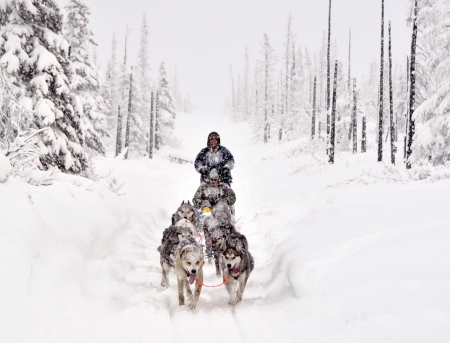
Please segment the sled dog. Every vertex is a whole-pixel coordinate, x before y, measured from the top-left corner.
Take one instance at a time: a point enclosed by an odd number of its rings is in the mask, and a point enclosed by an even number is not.
[[[163,233],[163,237],[161,243],[161,245],[157,248],[158,252],[161,252],[161,250],[166,241],[166,240],[178,235],[179,233],[177,229],[176,228],[182,227],[189,228],[191,231],[193,236],[197,235],[196,234],[196,230],[194,224],[192,224],[189,220],[185,219],[181,219],[176,223],[168,228],[165,229]]]
[[[163,235],[162,244],[157,249],[160,253],[160,262],[162,269],[162,276],[161,287],[168,287],[169,285],[168,272],[169,274],[170,269],[175,267],[175,257],[176,251],[180,243],[188,239],[193,239],[193,234],[192,229],[193,225],[190,224],[192,227],[187,226],[171,226],[164,231]]]
[[[178,221],[182,219],[186,219],[193,223],[196,228],[197,224],[197,215],[195,210],[190,201],[186,202],[183,199],[183,201],[177,210],[172,216],[172,225],[175,225]]]
[[[184,290],[186,290],[186,295],[190,301],[189,305],[190,309],[195,309],[197,303],[199,298],[202,286],[201,284],[195,283],[195,290],[193,295],[190,287],[196,280],[196,279],[203,283],[203,266],[204,262],[203,255],[203,248],[192,238],[182,241],[178,246],[175,257],[175,271],[178,283],[178,288],[179,306],[184,305],[185,298],[184,295]]]
[[[225,285],[230,297],[230,304],[235,305],[242,300],[243,295],[248,278],[254,267],[254,261],[252,256],[248,250],[248,243],[246,237],[238,232],[234,232],[227,237],[225,250],[222,254],[223,260],[223,276],[224,282],[228,275],[231,276]]]
[[[221,271],[220,264],[221,254],[225,251],[227,237],[232,233],[236,231],[233,225],[230,223],[231,219],[231,212],[228,205],[220,201],[212,210],[212,216],[208,217],[203,228],[205,239],[206,251],[209,257],[209,262],[211,257],[214,257],[216,269],[216,276],[221,276]]]

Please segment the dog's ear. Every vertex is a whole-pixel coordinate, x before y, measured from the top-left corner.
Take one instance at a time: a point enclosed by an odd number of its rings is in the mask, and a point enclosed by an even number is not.
[[[241,253],[245,250],[245,246],[244,242],[240,241],[239,240],[236,244],[236,251],[240,253]]]
[[[188,200],[187,204],[190,205],[191,205],[190,201]]]
[[[184,205],[185,201],[184,203],[184,200],[183,200],[180,206]]]

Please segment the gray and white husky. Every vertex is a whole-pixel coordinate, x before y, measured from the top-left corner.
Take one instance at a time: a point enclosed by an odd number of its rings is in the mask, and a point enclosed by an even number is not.
[[[252,256],[248,250],[248,243],[246,237],[238,232],[234,232],[227,237],[225,250],[222,254],[223,272],[223,276],[224,282],[228,276],[230,276],[229,280],[224,284],[230,296],[230,304],[235,305],[242,300],[247,281],[254,267],[254,261]]]
[[[162,276],[161,287],[168,287],[169,283],[168,274],[170,270],[175,267],[175,258],[176,252],[180,243],[188,239],[193,239],[196,233],[195,228],[192,223],[185,219],[182,219],[177,223],[164,230],[163,235],[162,241],[161,245],[157,249],[160,253],[160,262],[162,269]]]
[[[193,206],[190,202],[191,201],[185,202],[183,199],[183,201],[177,210],[172,216],[172,225],[174,225],[182,219],[186,219],[193,223],[196,228],[197,224],[197,214]]]
[[[178,283],[178,290],[179,304],[180,306],[184,305],[185,298],[184,295],[184,289],[187,296],[190,301],[189,305],[190,309],[195,309],[197,303],[200,295],[203,279],[203,267],[204,261],[202,248],[192,237],[180,243],[177,249],[175,257],[175,271]],[[193,295],[189,285],[195,283],[195,290]],[[195,282],[197,280],[201,283]]]

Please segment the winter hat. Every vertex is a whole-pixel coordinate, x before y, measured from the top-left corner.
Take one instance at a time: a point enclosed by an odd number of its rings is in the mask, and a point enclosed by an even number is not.
[[[208,148],[210,146],[210,142],[209,140],[212,135],[216,135],[217,137],[217,144],[220,145],[220,137],[218,133],[216,132],[212,132],[208,135],[207,144]]]
[[[219,175],[216,169],[212,169],[210,173],[209,174],[209,179],[212,180],[217,180],[219,179]]]

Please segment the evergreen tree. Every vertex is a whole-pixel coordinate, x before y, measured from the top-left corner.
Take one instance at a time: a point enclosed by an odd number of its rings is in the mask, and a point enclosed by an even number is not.
[[[169,84],[164,62],[160,64],[159,75],[158,82],[159,80],[158,91],[159,96],[158,105],[159,109],[158,118],[159,128],[158,135],[161,146],[176,146],[177,144],[173,131],[174,131],[175,120],[176,114],[171,91]]]
[[[450,48],[450,4],[443,0],[428,0],[415,3],[416,17],[411,18],[413,23],[413,41],[417,37],[417,44],[420,54],[415,67],[411,56],[410,79],[410,101],[409,108],[414,112],[410,117],[410,129],[412,133],[408,132],[408,138],[414,135],[412,124],[417,123],[417,132],[412,143],[408,140],[408,149],[409,163],[430,163],[434,165],[447,164],[450,158],[450,56],[448,52]],[[417,95],[414,99],[414,91],[417,83]],[[413,70],[417,70],[417,75],[413,75]],[[418,103],[417,109],[414,102]],[[417,81],[411,79],[417,77]]]
[[[105,111],[107,122],[107,128],[108,132],[112,132],[117,128],[116,126],[118,122],[118,107],[120,103],[120,92],[119,88],[118,75],[119,67],[117,59],[117,42],[115,32],[113,32],[112,40],[111,45],[111,57],[107,64],[107,68],[101,88],[101,93],[105,101]]]
[[[264,60],[263,65],[263,70],[264,74],[263,79],[263,85],[264,89],[263,92],[264,96],[263,101],[263,109],[264,113],[263,126],[264,131],[263,140],[266,144],[270,136],[270,121],[269,114],[271,110],[272,106],[272,79],[274,59],[274,51],[270,44],[268,36],[264,32],[264,41],[262,44],[262,52]]]
[[[88,25],[90,12],[88,7],[84,3],[79,0],[70,0],[69,4],[65,7],[67,15],[67,20],[64,30],[64,34],[71,48],[69,58],[71,61],[75,72],[70,79],[72,87],[82,102],[84,115],[83,120],[85,131],[85,141],[87,147],[101,154],[105,155],[105,149],[101,139],[106,136],[109,136],[106,130],[106,119],[104,113],[106,109],[105,102],[100,92],[100,74],[90,56],[90,46],[96,44],[92,37],[92,32],[88,29]]]
[[[6,0],[0,4],[0,62],[8,80],[17,87],[15,96],[20,99],[20,103],[27,103],[34,112],[34,126],[39,129],[46,128],[43,132],[36,136],[36,143],[40,149],[40,164],[45,169],[57,166],[63,171],[77,174],[89,168],[89,162],[84,150],[83,105],[71,88],[70,81],[73,75],[73,67],[69,58],[69,45],[62,33],[63,16],[59,7],[55,1],[51,0],[42,1]]]

